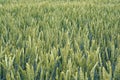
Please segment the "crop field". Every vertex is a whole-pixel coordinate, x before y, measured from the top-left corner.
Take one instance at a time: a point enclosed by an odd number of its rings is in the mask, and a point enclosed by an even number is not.
[[[0,80],[120,80],[120,0],[0,0]]]

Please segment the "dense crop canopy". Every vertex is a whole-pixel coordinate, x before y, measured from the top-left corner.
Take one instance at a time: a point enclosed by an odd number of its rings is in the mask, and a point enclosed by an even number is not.
[[[52,0],[46,1],[38,0],[32,1],[34,0],[29,0],[24,1],[20,0],[0,0],[0,80],[119,80],[120,78],[120,20],[120,0],[79,0],[81,1],[76,0],[74,1],[70,0],[62,1]]]

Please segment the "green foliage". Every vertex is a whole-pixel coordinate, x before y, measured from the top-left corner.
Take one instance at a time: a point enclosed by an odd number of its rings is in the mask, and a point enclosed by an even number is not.
[[[120,67],[119,69],[120,63],[120,23],[120,5],[119,0],[97,0],[99,1],[93,0],[62,0],[63,1],[57,0],[47,0],[49,1],[38,0],[32,1],[34,0],[0,0],[0,80],[119,80],[120,78]]]

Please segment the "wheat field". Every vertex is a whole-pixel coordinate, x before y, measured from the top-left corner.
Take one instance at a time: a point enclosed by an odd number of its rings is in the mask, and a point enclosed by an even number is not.
[[[24,0],[0,0],[0,80],[120,80],[120,23],[120,0]]]

